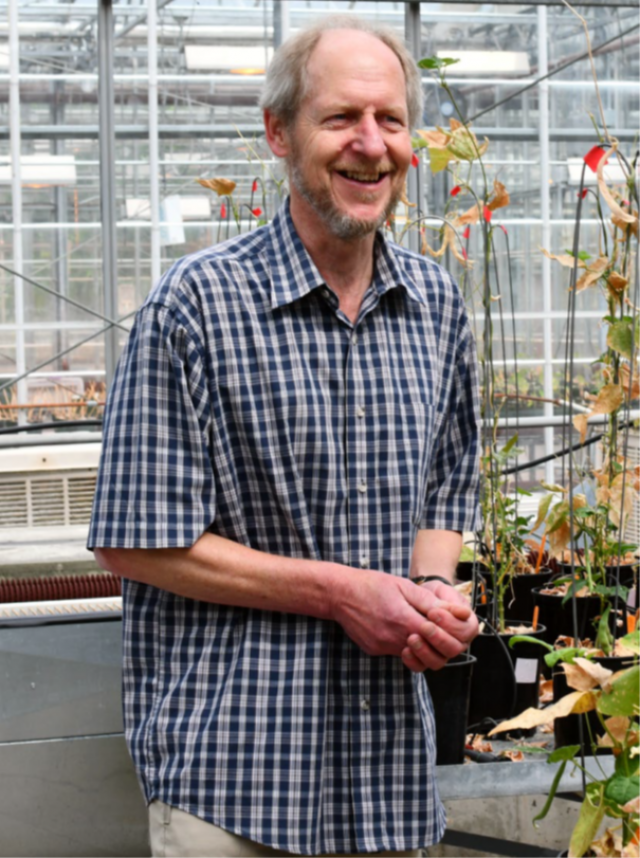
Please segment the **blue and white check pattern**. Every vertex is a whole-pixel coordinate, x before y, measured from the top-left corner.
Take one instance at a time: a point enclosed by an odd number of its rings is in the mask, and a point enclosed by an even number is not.
[[[326,560],[407,577],[417,528],[464,530],[474,527],[477,502],[477,384],[474,346],[460,293],[443,268],[377,237],[375,274],[355,325],[346,318],[302,245],[285,205],[271,225],[182,259],[168,271],[139,312],[110,394],[105,423],[103,451],[89,546],[153,548],[190,546],[207,530],[271,554]],[[366,656],[336,624],[309,617],[201,603],[131,581],[124,581],[124,710],[127,740],[148,802],[156,798],[255,841],[300,854],[368,852],[414,849],[440,840],[446,823],[434,776],[435,748],[432,706],[424,678],[407,670],[398,658]]]

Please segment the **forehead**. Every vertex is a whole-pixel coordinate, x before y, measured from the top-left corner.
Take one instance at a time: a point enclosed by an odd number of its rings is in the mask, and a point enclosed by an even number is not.
[[[355,30],[328,30],[322,34],[308,61],[306,70],[307,84],[304,100],[325,103],[339,101],[344,102],[367,95],[406,107],[406,83],[403,68],[394,51],[378,38],[368,33]]]

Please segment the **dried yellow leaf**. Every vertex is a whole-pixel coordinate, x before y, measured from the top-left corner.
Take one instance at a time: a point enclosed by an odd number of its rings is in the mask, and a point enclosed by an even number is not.
[[[494,211],[497,209],[507,206],[510,201],[510,197],[504,185],[496,179],[494,179],[494,189],[492,197],[487,204],[490,211]]]
[[[583,291],[598,281],[609,264],[609,258],[604,256],[592,261],[588,260],[584,266],[586,270],[584,274],[577,280],[575,288],[577,292]]]
[[[574,427],[580,434],[580,439],[581,443],[584,443],[586,439],[588,428],[588,414],[581,414],[573,417],[572,420]]]
[[[561,665],[565,672],[568,687],[581,691],[587,691],[600,685],[604,687],[614,672],[603,667],[597,663],[584,658],[575,658],[573,664],[564,663]]]
[[[498,725],[489,732],[488,736],[516,729],[527,729],[539,726],[553,719],[571,714],[579,714],[595,709],[597,697],[590,691],[574,691],[562,698],[551,706],[542,710],[530,708],[519,715]]]
[[[200,185],[215,192],[220,196],[225,196],[231,194],[236,187],[236,182],[225,178],[216,177],[211,179],[199,179],[197,180]]]
[[[596,171],[599,188],[602,195],[611,210],[618,220],[626,224],[637,224],[638,218],[628,212],[624,211],[616,201],[605,181],[603,171],[608,158],[616,152],[618,142],[614,142],[613,146],[608,151],[604,152],[600,160]]]

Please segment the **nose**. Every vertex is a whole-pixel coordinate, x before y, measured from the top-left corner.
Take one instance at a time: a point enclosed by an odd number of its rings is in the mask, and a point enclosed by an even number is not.
[[[373,159],[382,157],[385,153],[387,148],[377,121],[373,115],[366,114],[361,119],[356,128],[356,138],[353,144],[354,150],[360,154]]]

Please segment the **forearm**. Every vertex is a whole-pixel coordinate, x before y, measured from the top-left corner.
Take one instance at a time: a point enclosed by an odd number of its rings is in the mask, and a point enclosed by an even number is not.
[[[331,618],[333,600],[341,571],[358,574],[360,570],[352,570],[335,563],[277,556],[255,550],[214,534],[206,533],[192,546],[184,548],[142,549],[94,549],[98,564],[115,574],[163,589],[187,598],[227,605],[304,614],[323,619]]]
[[[438,575],[453,583],[455,572],[462,546],[462,535],[456,531],[434,530],[419,530],[412,555],[410,577],[415,578],[430,575]]]

